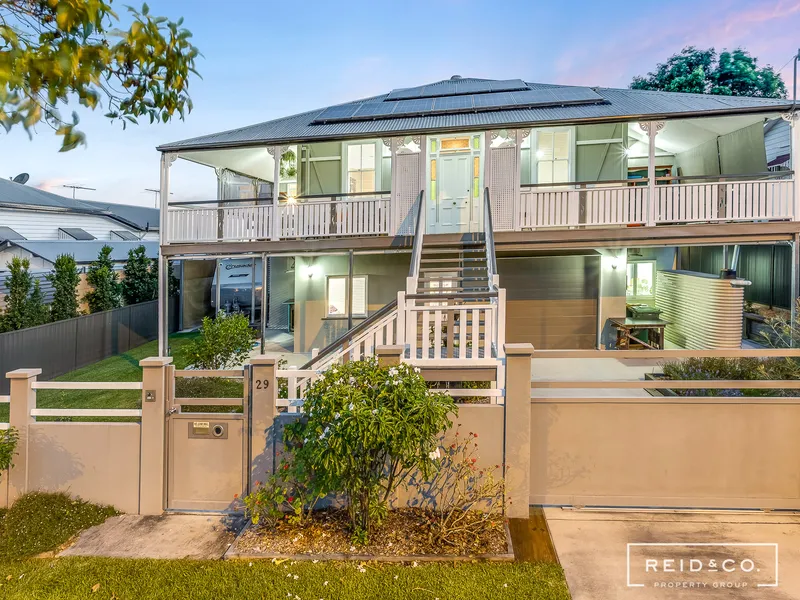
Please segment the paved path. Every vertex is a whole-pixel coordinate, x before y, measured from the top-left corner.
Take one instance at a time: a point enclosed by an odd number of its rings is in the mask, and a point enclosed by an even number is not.
[[[123,558],[146,558],[169,559],[189,558],[196,559],[220,559],[231,543],[242,524],[240,520],[232,521],[226,517],[206,515],[184,515],[169,514],[158,516],[123,515],[111,518],[102,524],[84,531],[73,545],[62,552],[59,556],[97,556]]]
[[[781,513],[637,512],[574,510],[546,507],[545,514],[559,560],[564,569],[573,600],[679,600],[694,599],[769,600],[800,600],[800,513]],[[730,589],[713,589],[713,582],[723,575],[712,573],[699,574],[662,573],[656,578],[652,575],[641,575],[648,584],[639,588],[627,586],[627,544],[640,542],[749,543],[777,543],[779,547],[779,586],[775,588],[749,586]],[[738,547],[720,551],[722,555],[740,560],[752,552],[766,563],[771,560],[774,548],[749,548]],[[661,548],[652,551],[663,551],[665,556],[688,559],[698,555],[694,552],[711,552],[708,548]],[[646,550],[634,547],[632,581],[637,584],[637,552]],[[659,588],[660,582],[685,582],[686,587]],[[772,575],[772,562],[764,570],[763,579]],[[688,587],[692,583],[698,586],[705,581],[708,587]]]

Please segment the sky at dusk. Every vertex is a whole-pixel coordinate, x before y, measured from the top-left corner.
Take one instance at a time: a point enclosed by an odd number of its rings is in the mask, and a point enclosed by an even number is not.
[[[22,128],[5,135],[0,146],[0,158],[7,178],[23,171],[31,174],[30,184],[65,196],[73,193],[64,184],[85,185],[98,190],[78,192],[78,198],[153,206],[155,197],[143,188],[158,188],[158,144],[261,122],[328,105],[448,78],[453,75],[609,87],[627,87],[634,75],[644,74],[686,45],[732,49],[740,45],[781,72],[790,90],[792,77],[790,59],[800,44],[800,0],[675,0],[671,2],[571,0],[561,1],[411,0],[278,2],[263,0],[149,0],[150,12],[176,19],[182,15],[204,57],[197,62],[202,79],[193,80],[189,89],[196,109],[182,122],[126,128],[103,119],[103,111],[78,110],[89,146],[59,154],[60,140],[43,124],[30,140]],[[179,161],[172,167],[172,201],[216,198],[213,170]],[[125,6],[117,0],[113,4],[120,14]]]

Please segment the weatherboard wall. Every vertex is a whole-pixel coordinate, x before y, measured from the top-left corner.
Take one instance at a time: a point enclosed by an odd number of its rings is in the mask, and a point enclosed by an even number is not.
[[[13,229],[28,240],[59,240],[58,228],[73,227],[82,228],[99,240],[112,240],[111,230],[122,230],[136,232],[117,221],[94,215],[86,215],[57,212],[22,210],[0,209],[0,223]],[[158,232],[145,233],[145,240],[158,240]]]

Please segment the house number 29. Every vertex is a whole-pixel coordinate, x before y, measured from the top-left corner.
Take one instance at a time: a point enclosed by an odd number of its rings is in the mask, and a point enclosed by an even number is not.
[[[258,379],[256,380],[255,381],[255,389],[259,390],[263,389],[267,389],[269,386],[269,380],[262,380]]]

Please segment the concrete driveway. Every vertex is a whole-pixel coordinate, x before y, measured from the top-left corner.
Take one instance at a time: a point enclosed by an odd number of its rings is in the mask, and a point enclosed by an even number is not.
[[[729,513],[696,511],[632,512],[546,508],[545,514],[558,557],[564,569],[573,600],[625,600],[726,598],[737,600],[800,600],[800,513]],[[716,546],[731,543],[744,544],[778,544],[778,587],[757,587],[758,583],[773,583],[775,546]],[[631,546],[631,583],[641,583],[644,587],[628,587],[628,543],[703,544],[699,546]],[[689,570],[700,566],[699,560],[704,564],[699,572]],[[685,571],[679,572],[682,558]]]

